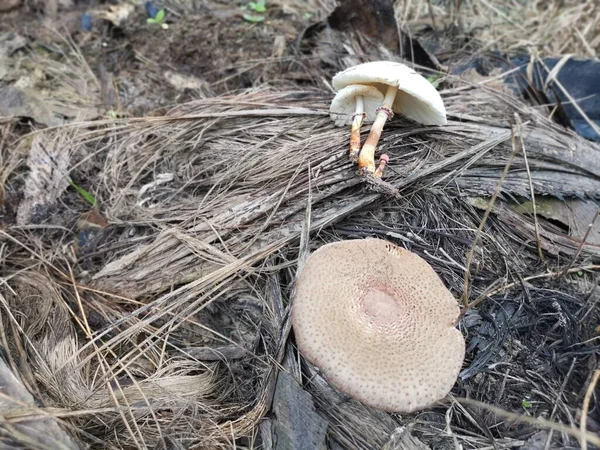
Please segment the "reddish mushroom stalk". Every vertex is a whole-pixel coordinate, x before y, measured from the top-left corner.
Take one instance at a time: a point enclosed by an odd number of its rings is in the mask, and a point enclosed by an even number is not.
[[[380,178],[386,165],[389,161],[389,156],[386,154],[382,154],[380,157],[379,162],[379,166],[376,170],[374,176]]]
[[[384,126],[387,120],[393,116],[392,106],[399,88],[389,85],[382,106],[378,111],[376,118],[371,128],[370,132],[360,153],[358,161],[359,169],[361,173],[367,172],[373,174],[377,177],[381,177],[381,172],[376,170],[374,157],[376,148],[379,141]]]
[[[351,131],[350,144],[350,158],[352,162],[356,162],[358,158],[360,151],[360,131],[365,114],[364,111],[364,103],[363,96],[355,96],[356,104],[356,109],[352,119]]]
[[[433,85],[425,78],[406,65],[389,61],[375,61],[357,65],[347,69],[335,75],[332,80],[332,87],[337,90],[347,89],[351,86],[370,86],[376,88],[381,96],[381,100],[375,107],[375,112],[370,133],[359,154],[358,162],[360,173],[376,178],[380,178],[384,165],[377,170],[374,157],[385,123],[396,113],[400,113],[405,117],[423,125],[443,125],[447,123],[445,110],[442,98]]]
[[[336,94],[330,106],[330,116],[335,122],[337,126],[351,126],[351,130],[349,154],[350,158],[353,162],[357,161],[361,146],[360,137],[360,132],[363,122],[367,121],[372,122],[377,114],[377,108],[380,107],[384,99],[383,95],[376,87],[356,84],[352,84],[340,89]]]

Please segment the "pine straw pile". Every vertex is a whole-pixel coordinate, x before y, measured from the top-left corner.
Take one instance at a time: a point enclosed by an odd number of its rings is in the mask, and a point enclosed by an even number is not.
[[[450,122],[442,128],[420,127],[399,118],[386,125],[381,145],[392,159],[384,179],[400,193],[396,197],[360,181],[347,157],[348,128],[335,128],[326,113],[333,94],[315,88],[275,91],[265,88],[191,102],[172,109],[162,117],[84,123],[46,130],[22,141],[18,149],[62,161],[73,180],[101,201],[100,214],[79,215],[86,207],[73,190],[59,196],[51,214],[42,206],[33,207],[29,223],[15,224],[2,231],[1,337],[7,362],[39,403],[24,402],[5,419],[2,434],[5,445],[27,444],[34,433],[31,417],[54,419],[84,448],[243,448],[282,448],[295,435],[318,442],[326,431],[329,448],[397,448],[401,429],[431,448],[516,448],[531,438],[549,442],[549,448],[578,448],[580,419],[587,416],[588,442],[598,444],[597,397],[582,414],[582,403],[600,354],[595,328],[600,322],[596,273],[600,259],[600,247],[572,236],[561,226],[514,206],[550,196],[588,202],[600,193],[600,148],[549,121],[541,110],[527,106],[498,88],[448,77],[442,91]],[[384,238],[418,253],[432,265],[459,299],[466,290],[469,301],[478,303],[459,324],[469,346],[464,369],[449,399],[428,410],[409,415],[388,414],[367,408],[337,393],[296,353],[289,325],[289,307],[298,260],[325,242],[370,236]],[[28,173],[13,153],[3,153],[7,194],[22,191]],[[49,448],[75,448],[75,444],[59,434]],[[58,169],[39,176],[54,179],[64,176]],[[526,415],[518,422],[501,410]],[[315,77],[329,78],[341,65]],[[551,432],[534,417],[554,424]]]
[[[510,53],[518,52],[527,49],[532,53],[544,56],[559,56],[571,54],[589,58],[596,58],[600,53],[600,3],[593,1],[569,0],[482,0],[478,1],[460,0],[413,0],[409,1],[395,0],[396,16],[399,22],[417,33],[431,27],[436,31],[435,36],[445,38],[447,46],[454,47],[458,36],[462,36],[470,49],[485,50],[494,50]],[[455,33],[451,35],[444,35],[443,30],[455,26]]]

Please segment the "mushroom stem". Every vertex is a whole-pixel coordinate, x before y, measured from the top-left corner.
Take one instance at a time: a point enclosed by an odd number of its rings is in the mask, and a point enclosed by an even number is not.
[[[356,108],[352,120],[350,143],[350,158],[352,162],[356,162],[358,158],[360,151],[360,131],[362,124],[364,116],[364,103],[363,96],[361,95],[355,97],[356,104]]]
[[[380,157],[379,162],[379,166],[376,170],[374,174],[375,177],[380,178],[386,165],[389,161],[389,156],[386,154],[382,154]]]
[[[376,118],[371,128],[370,132],[366,141],[360,152],[358,163],[359,169],[361,173],[368,172],[377,176],[381,176],[381,173],[376,174],[375,162],[374,158],[375,154],[375,150],[379,141],[383,128],[387,120],[393,116],[393,113],[391,108],[399,88],[393,86],[389,86],[386,92],[382,107],[378,111]]]

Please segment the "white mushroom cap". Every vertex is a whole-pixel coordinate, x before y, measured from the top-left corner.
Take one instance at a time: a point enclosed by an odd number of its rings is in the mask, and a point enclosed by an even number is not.
[[[364,104],[364,111],[366,114],[366,121],[374,121],[376,116],[376,109],[381,106],[384,98],[383,94],[376,88],[372,86],[362,85],[349,85],[338,91],[331,104],[330,109],[330,116],[337,126],[349,125],[352,121],[352,117],[356,110],[356,102],[355,98],[362,95]]]
[[[359,84],[376,86],[384,95],[389,85],[399,88],[391,109],[396,112],[425,125],[443,125],[447,124],[445,108],[441,97],[433,85],[425,78],[407,66],[400,63],[388,61],[379,61],[361,64],[334,75],[332,82],[334,89],[338,90],[350,85]]]
[[[343,241],[322,246],[308,258],[297,280],[292,312],[292,323],[298,348],[305,357],[318,368],[334,387],[369,406],[389,411],[408,412],[423,408],[446,396],[457,379],[465,354],[465,339],[453,324],[459,315],[458,303],[428,263],[417,255],[380,239]]]

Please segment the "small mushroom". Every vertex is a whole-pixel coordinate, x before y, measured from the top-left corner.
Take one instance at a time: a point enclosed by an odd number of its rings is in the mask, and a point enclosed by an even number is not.
[[[337,74],[333,77],[332,84],[335,90],[340,90],[350,85],[363,85],[374,86],[385,95],[367,139],[360,153],[358,164],[362,173],[370,173],[376,176],[381,176],[375,169],[374,154],[384,126],[387,120],[393,117],[394,112],[402,114],[408,118],[425,125],[443,125],[447,123],[444,105],[440,95],[430,82],[412,69],[402,64],[388,61],[378,61],[358,65]]]
[[[427,407],[448,394],[457,379],[465,354],[464,338],[454,325],[460,313],[457,302],[430,265],[418,255],[379,239],[363,239],[336,242],[322,246],[308,258],[296,282],[292,311],[292,323],[298,348],[305,358],[317,367],[334,387],[369,406],[388,411],[410,412]]]
[[[350,157],[353,162],[357,161],[360,150],[360,129],[364,120],[371,122],[375,120],[377,108],[381,105],[384,97],[382,93],[375,87],[363,85],[349,85],[340,90],[333,99],[330,108],[330,116],[337,126],[351,125],[350,150]]]

